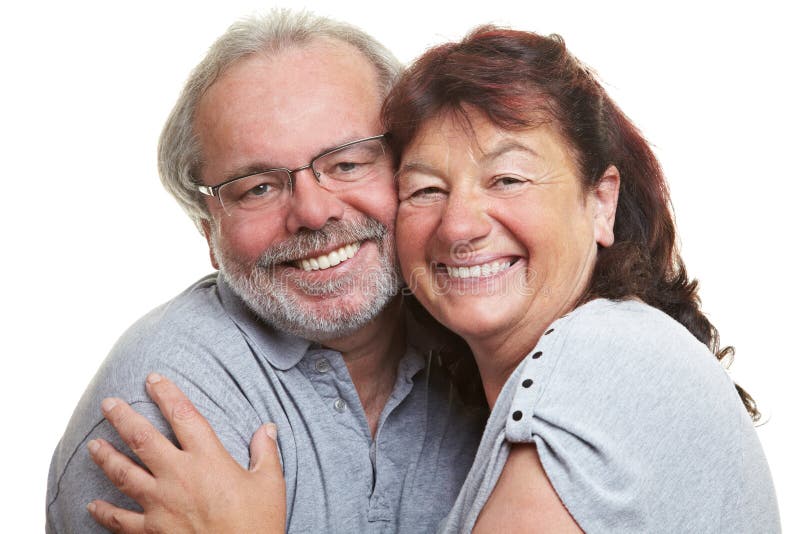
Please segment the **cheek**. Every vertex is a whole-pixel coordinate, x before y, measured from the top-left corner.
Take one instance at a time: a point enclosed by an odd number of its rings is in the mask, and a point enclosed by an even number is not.
[[[265,218],[258,220],[246,221],[222,218],[218,224],[219,246],[223,248],[226,255],[242,263],[250,264],[255,262],[267,248],[279,239],[281,231],[281,226]],[[272,221],[282,220],[279,216]]]
[[[398,211],[396,225],[396,243],[398,255],[403,273],[407,280],[412,270],[426,266],[425,250],[429,248],[430,242],[435,233],[438,222],[437,211],[430,209],[420,209],[401,205]]]
[[[389,230],[393,231],[398,206],[397,194],[391,178],[384,180],[376,180],[350,192],[340,194],[339,199],[343,202],[353,211],[361,215],[375,219],[385,225]]]

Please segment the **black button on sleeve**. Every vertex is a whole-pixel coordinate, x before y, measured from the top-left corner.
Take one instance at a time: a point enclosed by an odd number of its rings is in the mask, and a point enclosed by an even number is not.
[[[515,421],[519,421],[522,417],[522,412],[520,411],[516,411],[512,414],[512,417]]]

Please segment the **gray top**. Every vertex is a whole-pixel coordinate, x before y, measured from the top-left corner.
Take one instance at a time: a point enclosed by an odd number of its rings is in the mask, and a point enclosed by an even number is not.
[[[508,456],[511,443],[534,443],[549,480],[569,512],[584,532],[612,532],[771,533],[780,531],[779,515],[770,473],[754,428],[726,372],[710,352],[681,325],[658,310],[636,301],[617,302],[594,300],[555,322],[507,381],[493,408],[474,464],[454,508],[439,530],[449,533],[470,531],[497,482]]]
[[[86,442],[99,436],[131,454],[99,412],[100,400],[109,395],[123,398],[175,440],[158,410],[147,395],[143,384],[147,372],[159,372],[175,381],[206,416],[229,452],[244,467],[249,461],[248,445],[254,431],[264,422],[276,422],[287,488],[288,532],[424,532],[434,530],[453,503],[474,456],[483,421],[482,415],[468,412],[453,396],[443,372],[426,357],[426,339],[413,324],[408,325],[409,347],[399,365],[396,383],[381,417],[374,442],[361,404],[341,354],[273,330],[258,321],[226,284],[209,275],[166,304],[143,317],[122,336],[86,390],[56,450],[50,468],[47,495],[47,532],[101,532],[84,507],[96,497],[130,508],[139,508],[111,485],[87,455]]]

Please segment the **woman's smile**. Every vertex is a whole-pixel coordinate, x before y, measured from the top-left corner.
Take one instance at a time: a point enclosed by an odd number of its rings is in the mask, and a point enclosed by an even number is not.
[[[502,130],[477,111],[469,110],[466,117],[452,112],[427,121],[403,155],[398,173],[399,205],[397,225],[398,256],[409,287],[436,318],[462,336],[479,352],[478,339],[493,345],[523,328],[528,334],[514,337],[524,344],[536,339],[537,332],[577,303],[590,278],[598,246],[593,195],[585,192],[568,146],[554,127],[546,125],[519,131]]]

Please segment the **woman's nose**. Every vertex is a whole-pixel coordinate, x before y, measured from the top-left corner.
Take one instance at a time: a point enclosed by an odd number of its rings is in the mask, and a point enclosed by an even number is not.
[[[439,238],[442,242],[452,244],[458,242],[470,242],[486,236],[491,232],[491,222],[487,213],[487,204],[479,192],[452,190],[448,196],[442,215],[437,233]]]

